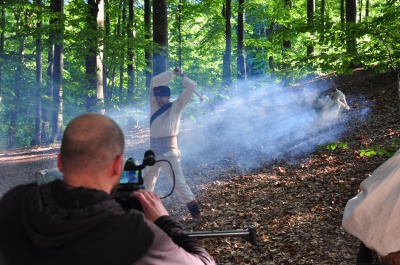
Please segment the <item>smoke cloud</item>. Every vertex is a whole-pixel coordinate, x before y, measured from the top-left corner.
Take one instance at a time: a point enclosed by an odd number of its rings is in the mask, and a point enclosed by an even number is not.
[[[256,87],[253,82],[236,83],[237,89],[231,92],[226,99],[217,104],[203,103],[200,108],[204,114],[198,117],[196,121],[188,120],[183,121],[181,125],[181,132],[179,136],[179,146],[184,162],[192,165],[220,163],[229,161],[236,166],[239,171],[255,169],[276,159],[290,160],[301,154],[309,153],[315,150],[316,146],[338,141],[347,124],[346,119],[352,118],[348,111],[339,119],[337,115],[337,107],[322,111],[315,108],[315,102],[321,93],[321,87],[312,87],[288,89],[277,84],[265,83]],[[363,110],[365,116],[368,110]]]

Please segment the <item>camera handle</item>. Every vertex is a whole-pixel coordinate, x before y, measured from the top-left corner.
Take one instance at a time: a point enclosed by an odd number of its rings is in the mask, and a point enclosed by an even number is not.
[[[163,160],[158,160],[154,162],[167,162],[169,165],[171,169],[172,173],[172,186],[171,190],[167,195],[161,196],[160,195],[160,199],[164,199],[168,197],[173,193],[175,186],[175,174],[173,168],[171,164],[168,160],[162,159]]]
[[[239,230],[217,231],[206,231],[192,232],[186,233],[189,237],[198,238],[204,238],[225,237],[240,237],[242,238],[253,245],[258,247],[256,230],[253,226],[249,226],[247,230]]]

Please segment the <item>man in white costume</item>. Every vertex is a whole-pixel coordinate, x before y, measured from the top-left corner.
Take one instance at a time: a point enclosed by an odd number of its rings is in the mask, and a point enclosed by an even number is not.
[[[159,162],[152,166],[148,166],[144,172],[144,185],[147,190],[153,191],[159,174],[162,169],[170,183],[173,182],[173,172],[175,176],[175,191],[180,201],[186,205],[191,215],[190,226],[195,227],[202,223],[203,219],[198,204],[183,175],[181,164],[181,155],[178,146],[178,135],[181,115],[184,108],[189,102],[192,95],[195,91],[197,83],[183,74],[181,68],[175,68],[174,70],[164,72],[152,78],[149,91],[151,112],[150,127],[150,145],[156,156],[156,160],[166,160],[169,162]],[[181,83],[185,88],[178,98],[172,102],[170,100],[170,89],[167,85],[172,82],[175,76],[182,76]]]

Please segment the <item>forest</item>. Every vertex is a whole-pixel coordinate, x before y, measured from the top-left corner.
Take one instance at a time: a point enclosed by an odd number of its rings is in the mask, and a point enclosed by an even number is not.
[[[149,106],[148,91],[152,76],[178,67],[199,85],[182,116],[179,143],[183,156],[182,165],[189,185],[200,202],[206,221],[198,231],[238,230],[253,226],[257,232],[257,247],[239,238],[214,238],[198,239],[219,264],[355,264],[360,241],[341,226],[345,204],[358,193],[360,183],[400,148],[399,99],[400,81],[400,1],[393,0],[152,0],[0,0],[0,196],[16,185],[36,181],[35,172],[55,168],[60,141],[64,128],[72,118],[86,112],[99,112],[113,117],[124,131],[126,143],[125,156],[140,159],[149,145]],[[347,98],[350,110],[342,113],[335,119],[322,120],[308,105],[314,94],[324,90],[333,79]],[[171,216],[179,221],[188,213],[173,194],[163,201]],[[171,188],[162,175],[155,192],[165,195]],[[182,92],[179,77],[171,84],[172,98]]]
[[[278,84],[284,88],[296,87],[296,79],[304,77],[313,77],[333,72],[348,73],[357,68],[372,69],[376,72],[398,71],[400,58],[399,47],[399,2],[395,0],[319,0],[284,0],[280,1],[262,0],[202,0],[103,0],[2,0],[0,6],[0,149],[59,142],[65,124],[76,115],[85,112],[101,112],[116,118],[122,126],[133,127],[147,126],[148,112],[148,88],[152,76],[179,66],[198,84],[198,91],[204,95],[207,106],[229,101],[232,91],[246,92],[258,89],[267,90],[270,84]],[[206,111],[197,104],[187,109],[182,117],[196,120]],[[177,94],[181,88],[177,82],[173,86]]]

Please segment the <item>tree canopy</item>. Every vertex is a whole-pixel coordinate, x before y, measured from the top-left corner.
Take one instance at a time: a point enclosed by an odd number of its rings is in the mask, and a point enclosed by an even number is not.
[[[147,115],[143,108],[148,102],[148,73],[179,67],[199,84],[199,90],[212,92],[214,101],[222,100],[234,83],[244,77],[250,79],[268,76],[276,80],[291,80],[308,75],[318,75],[331,72],[348,73],[355,68],[373,68],[378,71],[399,70],[400,60],[400,21],[400,2],[393,0],[340,1],[326,0],[287,0],[283,1],[261,0],[246,1],[242,0],[153,0],[151,6],[149,0],[3,0],[0,4],[0,148],[29,145],[57,141],[64,122],[85,111],[122,112],[125,118],[121,123],[141,119]]]

